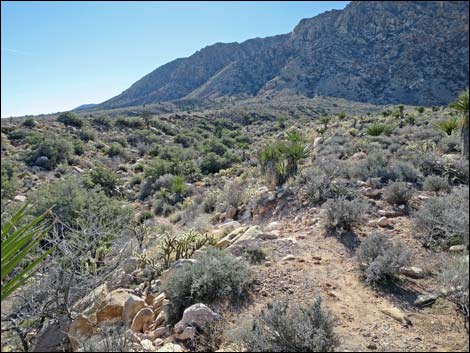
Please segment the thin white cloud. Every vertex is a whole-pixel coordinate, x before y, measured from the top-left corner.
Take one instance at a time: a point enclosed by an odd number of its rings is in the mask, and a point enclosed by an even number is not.
[[[2,47],[1,50],[3,52],[7,52],[13,54],[27,56],[33,56],[33,54],[29,52],[15,49],[10,48],[6,48]]]

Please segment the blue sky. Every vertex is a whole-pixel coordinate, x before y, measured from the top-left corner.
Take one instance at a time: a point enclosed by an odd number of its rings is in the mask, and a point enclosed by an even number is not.
[[[256,37],[262,37],[290,32],[301,19],[311,17],[328,10],[345,8],[348,1],[337,1],[299,2],[293,1],[263,2],[54,2],[1,1],[1,117],[46,113],[68,110],[85,103],[99,103],[120,93],[136,81],[159,66],[177,58],[189,56],[201,48],[216,42],[239,42]]]

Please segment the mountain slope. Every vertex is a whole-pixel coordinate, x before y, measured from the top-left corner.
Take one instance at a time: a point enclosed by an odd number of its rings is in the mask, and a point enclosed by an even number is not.
[[[267,96],[284,92],[298,93],[308,96],[325,95],[378,104],[399,103],[422,105],[446,104],[454,98],[460,90],[468,86],[469,2],[449,1],[431,2],[374,2],[352,2],[343,10],[333,10],[309,19],[302,20],[290,34],[248,40],[242,43],[218,43],[200,50],[188,58],[178,59],[158,68],[135,83],[121,94],[99,105],[99,108],[113,108],[161,102],[186,98],[203,99],[225,96]]]

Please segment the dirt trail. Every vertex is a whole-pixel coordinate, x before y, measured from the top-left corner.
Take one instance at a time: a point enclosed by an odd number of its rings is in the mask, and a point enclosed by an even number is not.
[[[270,232],[277,234],[278,238],[264,241],[262,246],[270,253],[268,266],[262,265],[256,267],[258,283],[253,305],[247,311],[252,313],[274,299],[288,298],[292,301],[307,306],[315,296],[320,295],[324,298],[326,306],[330,309],[335,319],[341,344],[338,350],[345,351],[362,351],[366,350],[393,351],[469,351],[465,346],[468,339],[461,320],[456,314],[455,307],[447,301],[439,300],[431,307],[420,309],[412,304],[416,296],[425,292],[426,282],[412,281],[404,285],[379,292],[365,285],[360,281],[358,264],[354,256],[353,246],[355,239],[347,239],[342,242],[334,237],[326,237],[323,232],[318,210],[291,217],[287,216]],[[380,308],[398,307],[408,315],[414,325],[407,327],[382,313]],[[288,261],[281,261],[288,254],[293,254],[297,259]],[[246,317],[247,312],[242,312],[238,318]],[[402,229],[398,233],[395,228],[394,234],[405,233]],[[400,228],[407,222],[400,221]]]

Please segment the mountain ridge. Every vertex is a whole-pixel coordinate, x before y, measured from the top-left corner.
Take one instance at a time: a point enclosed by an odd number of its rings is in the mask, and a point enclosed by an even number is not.
[[[302,19],[290,33],[261,38],[250,39],[240,43],[217,43],[205,47],[186,58],[180,58],[159,67],[139,80],[120,94],[98,105],[99,108],[117,108],[183,99],[205,99],[226,96],[238,97],[269,96],[287,92],[313,97],[317,95],[323,95],[376,104],[401,103],[419,105],[448,104],[468,83],[468,2],[444,2],[440,1],[420,2],[380,2],[351,2],[342,10],[327,11],[312,18]]]

